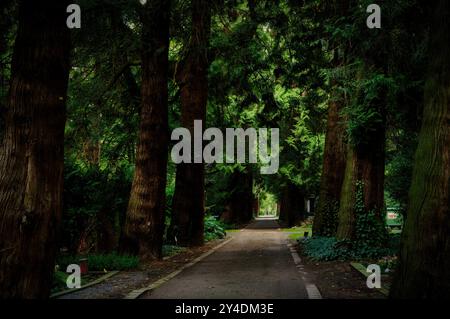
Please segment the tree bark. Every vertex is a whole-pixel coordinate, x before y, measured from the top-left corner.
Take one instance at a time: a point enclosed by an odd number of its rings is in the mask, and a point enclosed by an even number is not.
[[[424,93],[424,112],[418,147],[416,151],[406,222],[403,233],[398,268],[391,291],[391,297],[398,298],[419,298],[450,299],[450,217],[449,204],[450,158],[450,38],[448,30],[450,29],[450,9],[449,2],[445,0],[437,0],[430,36],[429,67]]]
[[[68,29],[66,25],[66,1],[39,1],[25,0],[21,2],[18,33],[15,42],[12,66],[12,75],[7,110],[5,120],[5,133],[0,154],[0,298],[47,298],[51,288],[56,248],[57,229],[61,218],[63,180],[65,108],[69,71],[70,42]]]
[[[253,206],[254,202],[253,187],[253,179],[252,172],[248,171],[242,172],[238,170],[232,174],[230,184],[230,189],[231,195],[229,201],[229,210],[227,218],[222,221],[233,224],[244,224],[249,222],[253,217]]]
[[[368,143],[362,146],[358,146],[348,145],[345,173],[341,191],[340,205],[338,215],[337,239],[354,239],[357,215],[355,210],[357,189],[357,182],[362,182],[363,199],[365,211],[375,210],[375,214],[381,221],[383,217],[382,214],[384,207],[384,179],[385,157],[385,127],[383,121],[379,126],[372,134]]]
[[[340,198],[342,185],[344,178],[346,163],[346,144],[344,140],[345,132],[345,128],[343,124],[343,119],[340,114],[343,106],[343,101],[334,96],[335,100],[330,101],[329,105],[324,153],[318,206],[314,216],[313,231],[314,236],[334,236],[337,229],[337,215],[339,208]]]
[[[169,1],[163,0],[154,0],[147,3],[144,7],[144,12],[142,16],[143,27],[142,44],[142,85],[141,92],[142,100],[141,119],[139,133],[139,140],[136,155],[136,166],[124,229],[122,248],[125,252],[138,255],[144,259],[162,258],[162,245],[164,229],[165,203],[165,195],[168,148],[168,59],[169,37],[170,5]]]
[[[208,82],[207,78],[208,62],[207,54],[208,50],[211,19],[210,4],[208,0],[192,0],[192,30],[187,55],[181,65],[177,78],[181,93],[181,122],[184,127],[190,130],[192,137],[193,133],[194,120],[201,120],[205,124],[208,92]],[[173,213],[170,231],[171,237],[176,238],[177,244],[195,246],[202,245],[204,241],[204,163],[182,163],[177,166],[175,191],[173,199]]]
[[[303,192],[295,185],[289,182],[284,189],[282,193],[280,204],[280,210],[279,219],[285,223],[286,227],[291,227],[304,220],[305,216],[305,197]]]

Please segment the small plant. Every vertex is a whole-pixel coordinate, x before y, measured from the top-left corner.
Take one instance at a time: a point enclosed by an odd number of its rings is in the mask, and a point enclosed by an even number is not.
[[[88,262],[88,267],[90,271],[101,271],[108,270],[106,271],[117,270],[124,270],[136,268],[139,264],[139,260],[137,256],[120,255],[116,253],[112,253],[108,254],[96,254],[85,256],[65,256],[59,257],[57,261],[58,267],[61,271],[65,270],[69,264],[78,264],[81,257],[87,258]]]
[[[226,236],[225,225],[214,216],[210,215],[206,215],[205,220],[204,233],[205,241],[209,241],[211,240],[224,238]]]
[[[352,255],[348,247],[333,237],[312,237],[301,241],[304,253],[313,260],[322,261],[340,260],[344,260],[348,259]]]

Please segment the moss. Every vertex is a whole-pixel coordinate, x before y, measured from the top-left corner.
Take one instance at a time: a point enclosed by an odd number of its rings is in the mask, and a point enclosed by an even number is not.
[[[342,187],[341,193],[340,206],[338,214],[338,218],[339,222],[337,232],[337,238],[343,240],[352,238],[354,227],[354,213],[355,191],[355,167],[354,163],[355,159],[354,157],[355,155],[353,149],[349,147],[345,172],[344,181]]]

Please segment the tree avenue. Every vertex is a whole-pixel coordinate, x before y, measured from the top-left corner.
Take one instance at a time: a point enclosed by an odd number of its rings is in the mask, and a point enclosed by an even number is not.
[[[105,292],[100,284],[81,290],[75,295],[99,298],[134,295],[154,278],[164,278],[170,271],[194,267],[141,297],[184,295],[215,297],[251,295],[300,298],[320,295],[324,298],[450,298],[449,125],[450,62],[449,1],[406,0],[385,2],[307,0],[303,1],[207,0],[87,1],[3,0],[0,7],[0,298],[48,298],[80,286],[105,280],[110,290]],[[264,304],[246,308],[242,302],[222,306],[223,313],[261,313]],[[204,315],[221,310],[182,304],[179,313]],[[306,282],[296,269],[317,273],[313,282]],[[280,249],[290,243],[290,254],[280,254]],[[273,279],[280,285],[261,286]],[[205,281],[212,287],[203,292]],[[206,281],[197,280],[200,272]]]

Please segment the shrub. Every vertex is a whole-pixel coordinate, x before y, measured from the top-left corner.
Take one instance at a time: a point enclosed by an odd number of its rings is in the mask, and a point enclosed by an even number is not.
[[[321,261],[344,260],[376,259],[385,256],[391,256],[397,253],[399,246],[398,236],[391,236],[389,242],[388,247],[372,246],[366,242],[342,240],[338,240],[334,237],[314,237],[305,239],[301,238],[299,242],[303,250],[304,254],[313,260]]]
[[[302,239],[301,238],[300,243],[302,243],[303,252],[309,257],[313,260],[322,261],[341,260],[348,259],[351,255],[349,249],[335,238],[333,237],[314,237],[310,238]]]
[[[225,228],[226,228],[224,223],[217,219],[217,217],[211,215],[207,215],[206,217],[205,215],[205,222],[204,233],[205,241],[208,241],[216,239],[224,238],[226,235]]]
[[[66,158],[64,170],[64,179],[62,229],[61,247],[65,247],[73,254],[79,253],[81,243],[85,242],[86,250],[96,247],[98,237],[96,232],[101,228],[100,226],[104,221],[99,218],[99,212],[103,212],[107,215],[103,217],[108,220],[114,228],[113,230],[117,237],[124,219],[131,187],[132,173],[128,166],[102,168],[95,165],[88,165]]]

